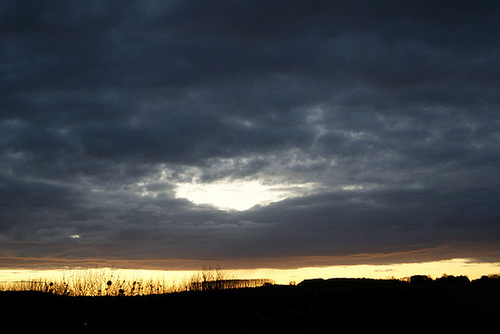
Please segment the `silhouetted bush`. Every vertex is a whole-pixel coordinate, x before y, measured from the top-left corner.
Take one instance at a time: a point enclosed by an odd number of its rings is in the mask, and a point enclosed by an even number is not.
[[[306,279],[301,282],[297,285],[298,287],[315,288],[320,288],[324,286],[325,286],[326,281],[324,279],[320,278],[315,278],[317,279]]]
[[[423,275],[414,275],[410,277],[410,284],[428,284],[432,283],[433,279],[429,276]]]
[[[470,282],[469,278],[466,276],[460,275],[462,276],[444,275],[440,278],[436,278],[436,283],[450,285],[456,285],[469,284]]]
[[[480,278],[472,281],[472,283],[476,286],[495,287],[496,287],[500,288],[500,275],[496,274],[492,274],[488,275],[484,275]]]

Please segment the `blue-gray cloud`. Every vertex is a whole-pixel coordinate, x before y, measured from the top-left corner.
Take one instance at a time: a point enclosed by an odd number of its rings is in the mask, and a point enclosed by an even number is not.
[[[499,94],[500,90],[499,5],[494,1],[400,1],[396,4],[365,1],[134,1],[125,3],[118,1],[3,1],[0,5],[0,237],[4,257],[23,258],[41,257],[115,259],[215,259],[231,261],[299,256],[343,256],[440,249],[435,258],[456,256],[499,259],[494,246],[499,237],[500,141]],[[242,212],[230,212],[176,198],[176,185],[196,179],[200,182],[244,178],[277,184],[316,184],[315,190],[301,196]]]

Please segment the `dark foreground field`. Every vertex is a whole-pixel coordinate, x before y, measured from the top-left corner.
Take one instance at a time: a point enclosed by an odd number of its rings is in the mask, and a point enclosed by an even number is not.
[[[175,293],[160,295],[121,297],[71,297],[31,292],[0,292],[1,317],[3,328],[18,332],[48,329],[50,333],[101,332],[115,333],[121,330],[148,332],[180,332],[211,331],[219,333],[330,333],[336,330],[367,330],[380,329],[392,332],[405,332],[411,330],[460,330],[489,331],[497,326],[500,318],[500,289],[498,285],[463,284],[440,285],[436,284],[412,284],[394,281],[354,280],[322,280],[305,282],[297,286],[267,286],[256,288]]]

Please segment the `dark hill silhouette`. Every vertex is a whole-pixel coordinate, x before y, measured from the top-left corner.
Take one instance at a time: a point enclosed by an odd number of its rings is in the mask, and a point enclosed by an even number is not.
[[[431,281],[427,284],[410,283],[393,280],[348,279],[306,280],[295,286],[271,285],[255,288],[180,292],[160,295],[118,297],[73,297],[31,292],[0,292],[0,303],[3,309],[2,320],[3,328],[14,328],[18,331],[49,329],[53,333],[98,332],[126,330],[179,331],[190,333],[209,329],[221,333],[328,333],[338,330],[346,331],[383,329],[392,331],[417,330],[487,330],[496,325],[500,307],[500,287],[497,280],[490,278],[473,281],[448,279]],[[446,281],[455,284],[442,284]]]

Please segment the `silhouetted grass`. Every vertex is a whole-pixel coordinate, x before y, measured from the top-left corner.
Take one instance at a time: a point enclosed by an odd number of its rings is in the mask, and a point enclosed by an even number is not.
[[[41,278],[12,282],[6,282],[0,283],[0,291],[23,291],[40,292],[74,297],[83,296],[138,296],[170,293],[184,291],[202,291],[251,287],[257,287],[274,281],[265,279],[244,280],[231,277],[219,267],[205,267],[199,272],[178,281],[165,279],[160,276],[153,278],[145,278],[123,275],[119,272],[106,269],[91,269],[71,270],[66,272],[58,278]]]

